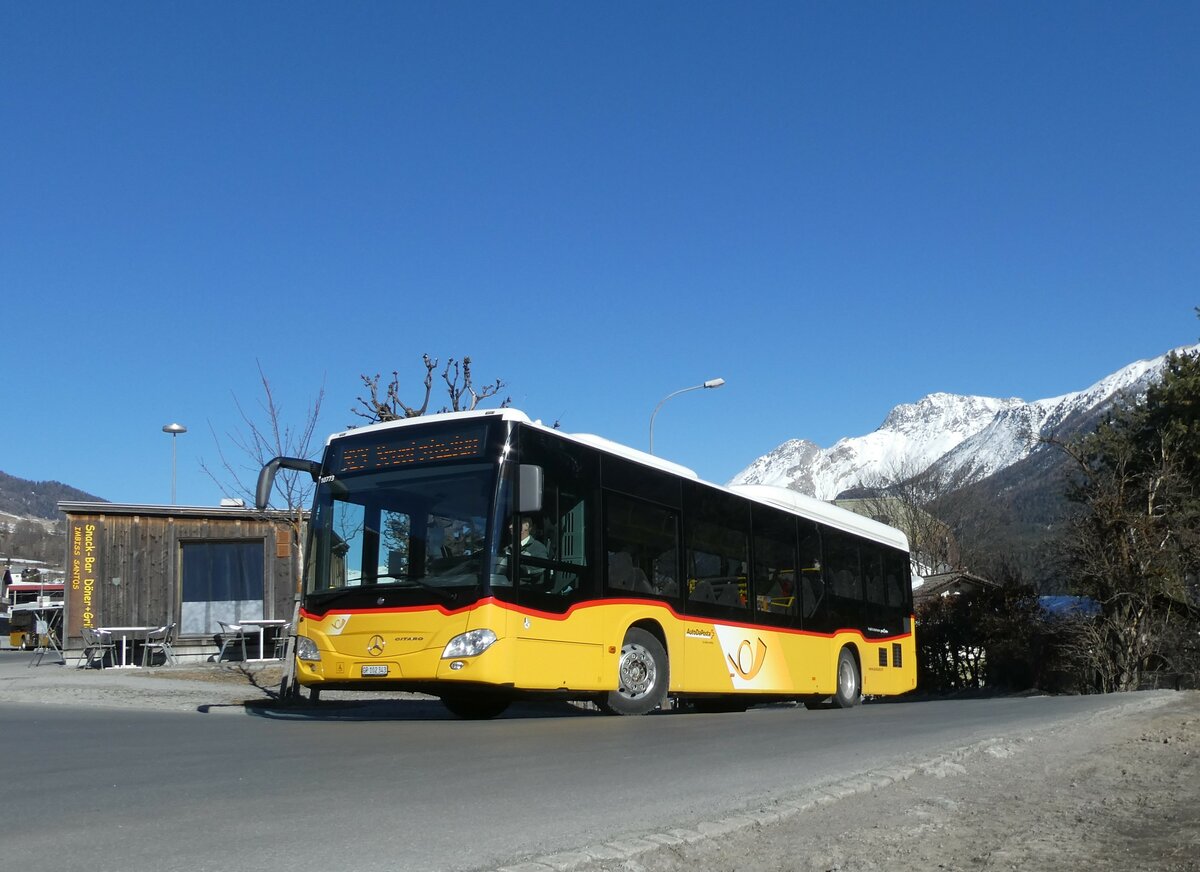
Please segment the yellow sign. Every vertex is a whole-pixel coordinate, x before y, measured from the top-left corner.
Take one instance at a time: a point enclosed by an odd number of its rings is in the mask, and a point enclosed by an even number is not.
[[[93,628],[97,627],[98,599],[97,572],[99,564],[99,527],[95,522],[73,523],[70,532],[70,572],[67,590],[68,622],[67,633],[71,636],[78,636],[82,628]]]

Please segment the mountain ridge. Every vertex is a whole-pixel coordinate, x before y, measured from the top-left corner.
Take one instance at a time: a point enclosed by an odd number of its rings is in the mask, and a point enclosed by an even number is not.
[[[955,487],[971,486],[1010,468],[1048,447],[1047,440],[1068,438],[1094,426],[1121,397],[1141,394],[1160,374],[1169,353],[1195,354],[1200,352],[1199,344],[1180,347],[1157,357],[1133,362],[1082,390],[1031,402],[1015,398],[1006,399],[935,392],[913,403],[894,406],[876,431],[860,436],[842,438],[826,450],[804,439],[791,439],[747,465],[729,484],[774,484],[829,501],[857,488],[876,487],[932,470]]]
[[[58,481],[37,481],[25,479],[0,471],[0,513],[17,517],[55,520],[61,517],[56,504],[63,500],[96,501],[104,502],[105,500]]]

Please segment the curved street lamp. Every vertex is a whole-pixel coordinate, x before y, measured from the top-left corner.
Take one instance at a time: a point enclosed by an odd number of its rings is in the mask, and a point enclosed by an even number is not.
[[[701,384],[678,390],[666,396],[658,403],[653,412],[650,419],[649,442],[649,453],[653,454],[654,449],[653,445],[654,437],[654,420],[659,410],[665,402],[673,397],[686,392],[703,389],[711,389],[718,388],[726,382],[723,378],[715,378],[706,381]]]
[[[171,502],[173,506],[176,502],[176,438],[179,434],[186,433],[187,429],[184,425],[177,423],[171,423],[162,427],[163,432],[171,434],[172,438],[172,464],[171,487]]]

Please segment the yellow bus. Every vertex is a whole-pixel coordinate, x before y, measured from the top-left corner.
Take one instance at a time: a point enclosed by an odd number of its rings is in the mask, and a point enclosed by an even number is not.
[[[436,415],[370,425],[330,436],[321,461],[276,457],[259,474],[257,503],[265,509],[278,469],[307,470],[317,483],[309,529],[295,651],[297,680],[315,700],[322,689],[415,691],[436,695],[456,716],[494,718],[515,699],[552,697],[594,701],[606,713],[646,714],[676,701],[701,710],[742,710],[755,703],[783,700],[850,708],[865,695],[894,695],[913,690],[916,680],[910,565],[906,537],[896,529],[785,489],[759,486],[727,488],[699,480],[691,470],[607,440],[549,429],[512,408]]]
[[[64,595],[64,582],[21,581],[0,586],[5,588],[5,598],[9,604],[8,610],[0,613],[0,631],[4,632],[11,647],[19,649],[35,649],[45,639],[36,631],[39,613],[48,617],[48,629],[53,633],[56,641],[61,628],[61,620]]]

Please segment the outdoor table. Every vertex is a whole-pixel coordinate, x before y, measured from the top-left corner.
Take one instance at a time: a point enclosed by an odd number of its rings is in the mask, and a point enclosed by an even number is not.
[[[246,627],[257,627],[259,638],[259,656],[258,660],[265,660],[265,631],[269,628],[279,628],[285,625],[288,621],[277,619],[244,619],[235,621],[239,626]]]
[[[128,667],[127,644],[130,636],[135,636],[140,633],[146,633],[159,628],[155,626],[119,626],[117,627],[104,627],[96,628],[98,632],[114,635],[119,634],[121,639],[121,660],[120,667]]]

